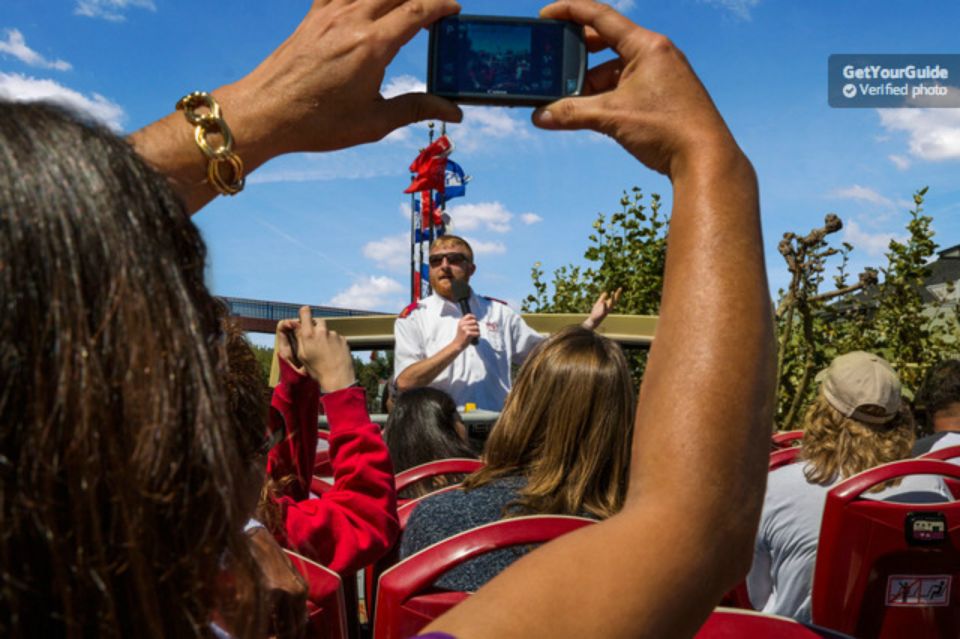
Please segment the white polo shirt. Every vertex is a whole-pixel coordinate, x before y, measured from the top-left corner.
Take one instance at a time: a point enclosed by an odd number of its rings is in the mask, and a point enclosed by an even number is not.
[[[459,407],[472,402],[480,409],[500,411],[511,386],[511,366],[522,363],[529,353],[544,337],[529,327],[519,315],[502,302],[471,293],[469,307],[478,320],[480,331],[479,343],[468,347],[428,385],[449,394]],[[456,335],[457,324],[462,316],[459,306],[435,293],[405,308],[394,324],[395,346],[395,379],[409,366],[434,355],[451,343]]]

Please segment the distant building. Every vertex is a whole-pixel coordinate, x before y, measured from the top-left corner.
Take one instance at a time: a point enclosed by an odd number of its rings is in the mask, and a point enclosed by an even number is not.
[[[925,303],[944,302],[957,302],[960,298],[960,245],[956,245],[938,252],[938,259],[929,266],[931,272],[925,283],[924,289],[921,293]]]
[[[274,333],[278,320],[297,318],[300,307],[304,304],[229,297],[220,297],[228,306],[230,315],[238,318],[241,328],[246,332]],[[310,306],[314,317],[345,317],[379,315],[386,315],[386,313],[371,311],[324,306]]]

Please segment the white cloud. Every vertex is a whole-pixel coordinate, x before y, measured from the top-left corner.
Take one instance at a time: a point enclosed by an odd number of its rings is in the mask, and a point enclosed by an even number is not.
[[[366,278],[356,282],[347,289],[340,292],[330,299],[329,305],[361,310],[369,310],[398,309],[403,306],[405,287],[397,281],[389,277],[383,276],[367,276]]]
[[[911,163],[909,159],[900,155],[892,154],[887,157],[898,169],[902,171],[907,169],[910,167]]]
[[[410,258],[410,233],[400,233],[366,243],[362,249],[363,256],[374,263],[379,267],[392,270],[409,268]]]
[[[960,160],[960,108],[902,108],[900,109],[878,109],[882,125],[886,130],[907,132],[909,138],[908,147],[911,155],[922,160],[933,161]]]
[[[510,231],[510,222],[513,216],[499,201],[453,205],[448,210],[455,232],[477,230],[481,228],[498,233],[505,233]]]
[[[700,0],[706,3],[726,10],[742,20],[748,20],[752,19],[751,10],[759,4],[761,0]]]
[[[464,114],[463,123],[456,125],[448,125],[448,130],[462,152],[471,152],[484,147],[498,150],[488,143],[492,140],[501,140],[508,139],[513,142],[531,137],[528,123],[526,119],[522,120],[513,116],[514,112],[504,107],[489,107],[467,106],[463,108]]]
[[[498,254],[502,254],[506,253],[506,247],[504,243],[499,241],[492,241],[488,242],[474,239],[469,237],[465,237],[473,250],[475,256]]]
[[[524,224],[531,225],[543,221],[542,217],[534,213],[523,213],[520,217]]]
[[[77,15],[95,18],[101,18],[109,21],[120,22],[125,20],[124,10],[133,7],[156,11],[156,7],[153,0],[77,0],[74,12]]]
[[[115,131],[120,132],[125,115],[122,107],[103,96],[95,93],[88,97],[51,80],[34,78],[15,73],[11,74],[0,72],[0,99],[23,102],[42,101],[49,101],[102,122]]]
[[[6,29],[5,32],[7,36],[6,40],[0,40],[0,53],[4,53],[10,55],[31,66],[52,69],[60,71],[66,71],[71,69],[73,65],[63,60],[56,60],[50,61],[40,54],[32,49],[26,44],[25,39],[20,31],[16,29]]]
[[[874,257],[881,256],[887,251],[889,244],[892,238],[902,242],[905,238],[889,232],[878,232],[874,233],[862,228],[854,219],[844,220],[843,236],[843,240],[849,243],[859,250],[862,250],[869,255]]]
[[[402,75],[391,79],[385,83],[381,89],[381,93],[383,97],[389,99],[405,93],[422,93],[426,92],[426,84],[422,81],[415,77],[410,75]]]
[[[530,126],[527,120],[514,115],[515,111],[504,107],[463,106],[464,119],[460,124],[447,123],[447,132],[454,141],[458,151],[468,153],[483,149],[498,150],[488,143],[492,140],[512,139],[514,140],[531,138]],[[427,145],[428,122],[420,122],[395,130],[383,138],[385,142],[400,143],[419,148]],[[381,94],[386,98],[391,98],[404,93],[413,92],[426,92],[426,84],[412,75],[401,75],[386,80],[381,88]],[[439,135],[441,129],[438,122],[434,134]]]
[[[854,184],[852,186],[836,190],[831,193],[833,197],[870,203],[887,208],[893,208],[896,204],[888,198],[869,188]]]
[[[610,3],[613,8],[622,13],[625,13],[634,8],[635,4],[635,0],[615,0]]]

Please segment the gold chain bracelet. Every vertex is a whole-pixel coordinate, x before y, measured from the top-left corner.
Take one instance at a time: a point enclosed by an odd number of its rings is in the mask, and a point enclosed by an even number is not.
[[[232,132],[223,118],[219,103],[208,92],[193,92],[180,99],[176,105],[176,109],[183,111],[188,122],[194,126],[195,142],[208,160],[207,171],[208,181],[215,190],[224,195],[235,195],[243,189],[245,184],[243,161],[233,150],[233,139]],[[209,141],[208,136],[216,134],[220,135],[223,143],[215,149]],[[231,168],[230,179],[226,179],[222,172],[227,167]],[[197,113],[196,108],[206,107],[207,112]]]

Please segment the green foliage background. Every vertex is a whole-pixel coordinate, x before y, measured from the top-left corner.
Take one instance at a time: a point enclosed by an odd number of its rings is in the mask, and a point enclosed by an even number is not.
[[[620,210],[607,216],[600,212],[593,226],[583,258],[589,262],[589,266],[564,265],[554,271],[552,282],[547,283],[540,263],[535,263],[531,272],[534,290],[522,303],[523,312],[552,313],[589,313],[600,292],[622,289],[621,297],[613,313],[656,315],[659,311],[666,251],[666,236],[669,220],[662,211],[661,197],[652,193],[646,203],[640,187],[633,187],[630,192],[624,191],[619,203]],[[636,349],[627,353],[638,386],[646,363],[647,349]]]
[[[925,304],[921,295],[937,246],[933,239],[932,218],[923,211],[927,188],[915,192],[903,242],[891,240],[882,268],[868,268],[853,281],[848,271],[853,246],[848,243],[831,244],[830,236],[842,228],[842,221],[834,214],[827,215],[823,225],[804,236],[787,232],[779,246],[792,277],[787,289],[778,291],[776,306],[778,352],[777,427],[784,429],[797,428],[816,391],[815,375],[836,356],[856,349],[874,352],[889,360],[901,377],[907,398],[913,398],[929,366],[943,359],[960,355],[960,324],[955,303]],[[638,186],[622,195],[619,210],[609,215],[598,214],[584,254],[587,266],[568,264],[556,269],[549,283],[539,261],[531,270],[533,291],[522,303],[525,312],[588,312],[601,291],[624,290],[615,313],[658,314],[662,287],[669,219],[661,210],[660,196],[652,193],[647,202]],[[629,353],[638,384],[646,361],[646,351]],[[831,267],[836,270],[831,287],[825,285]]]

